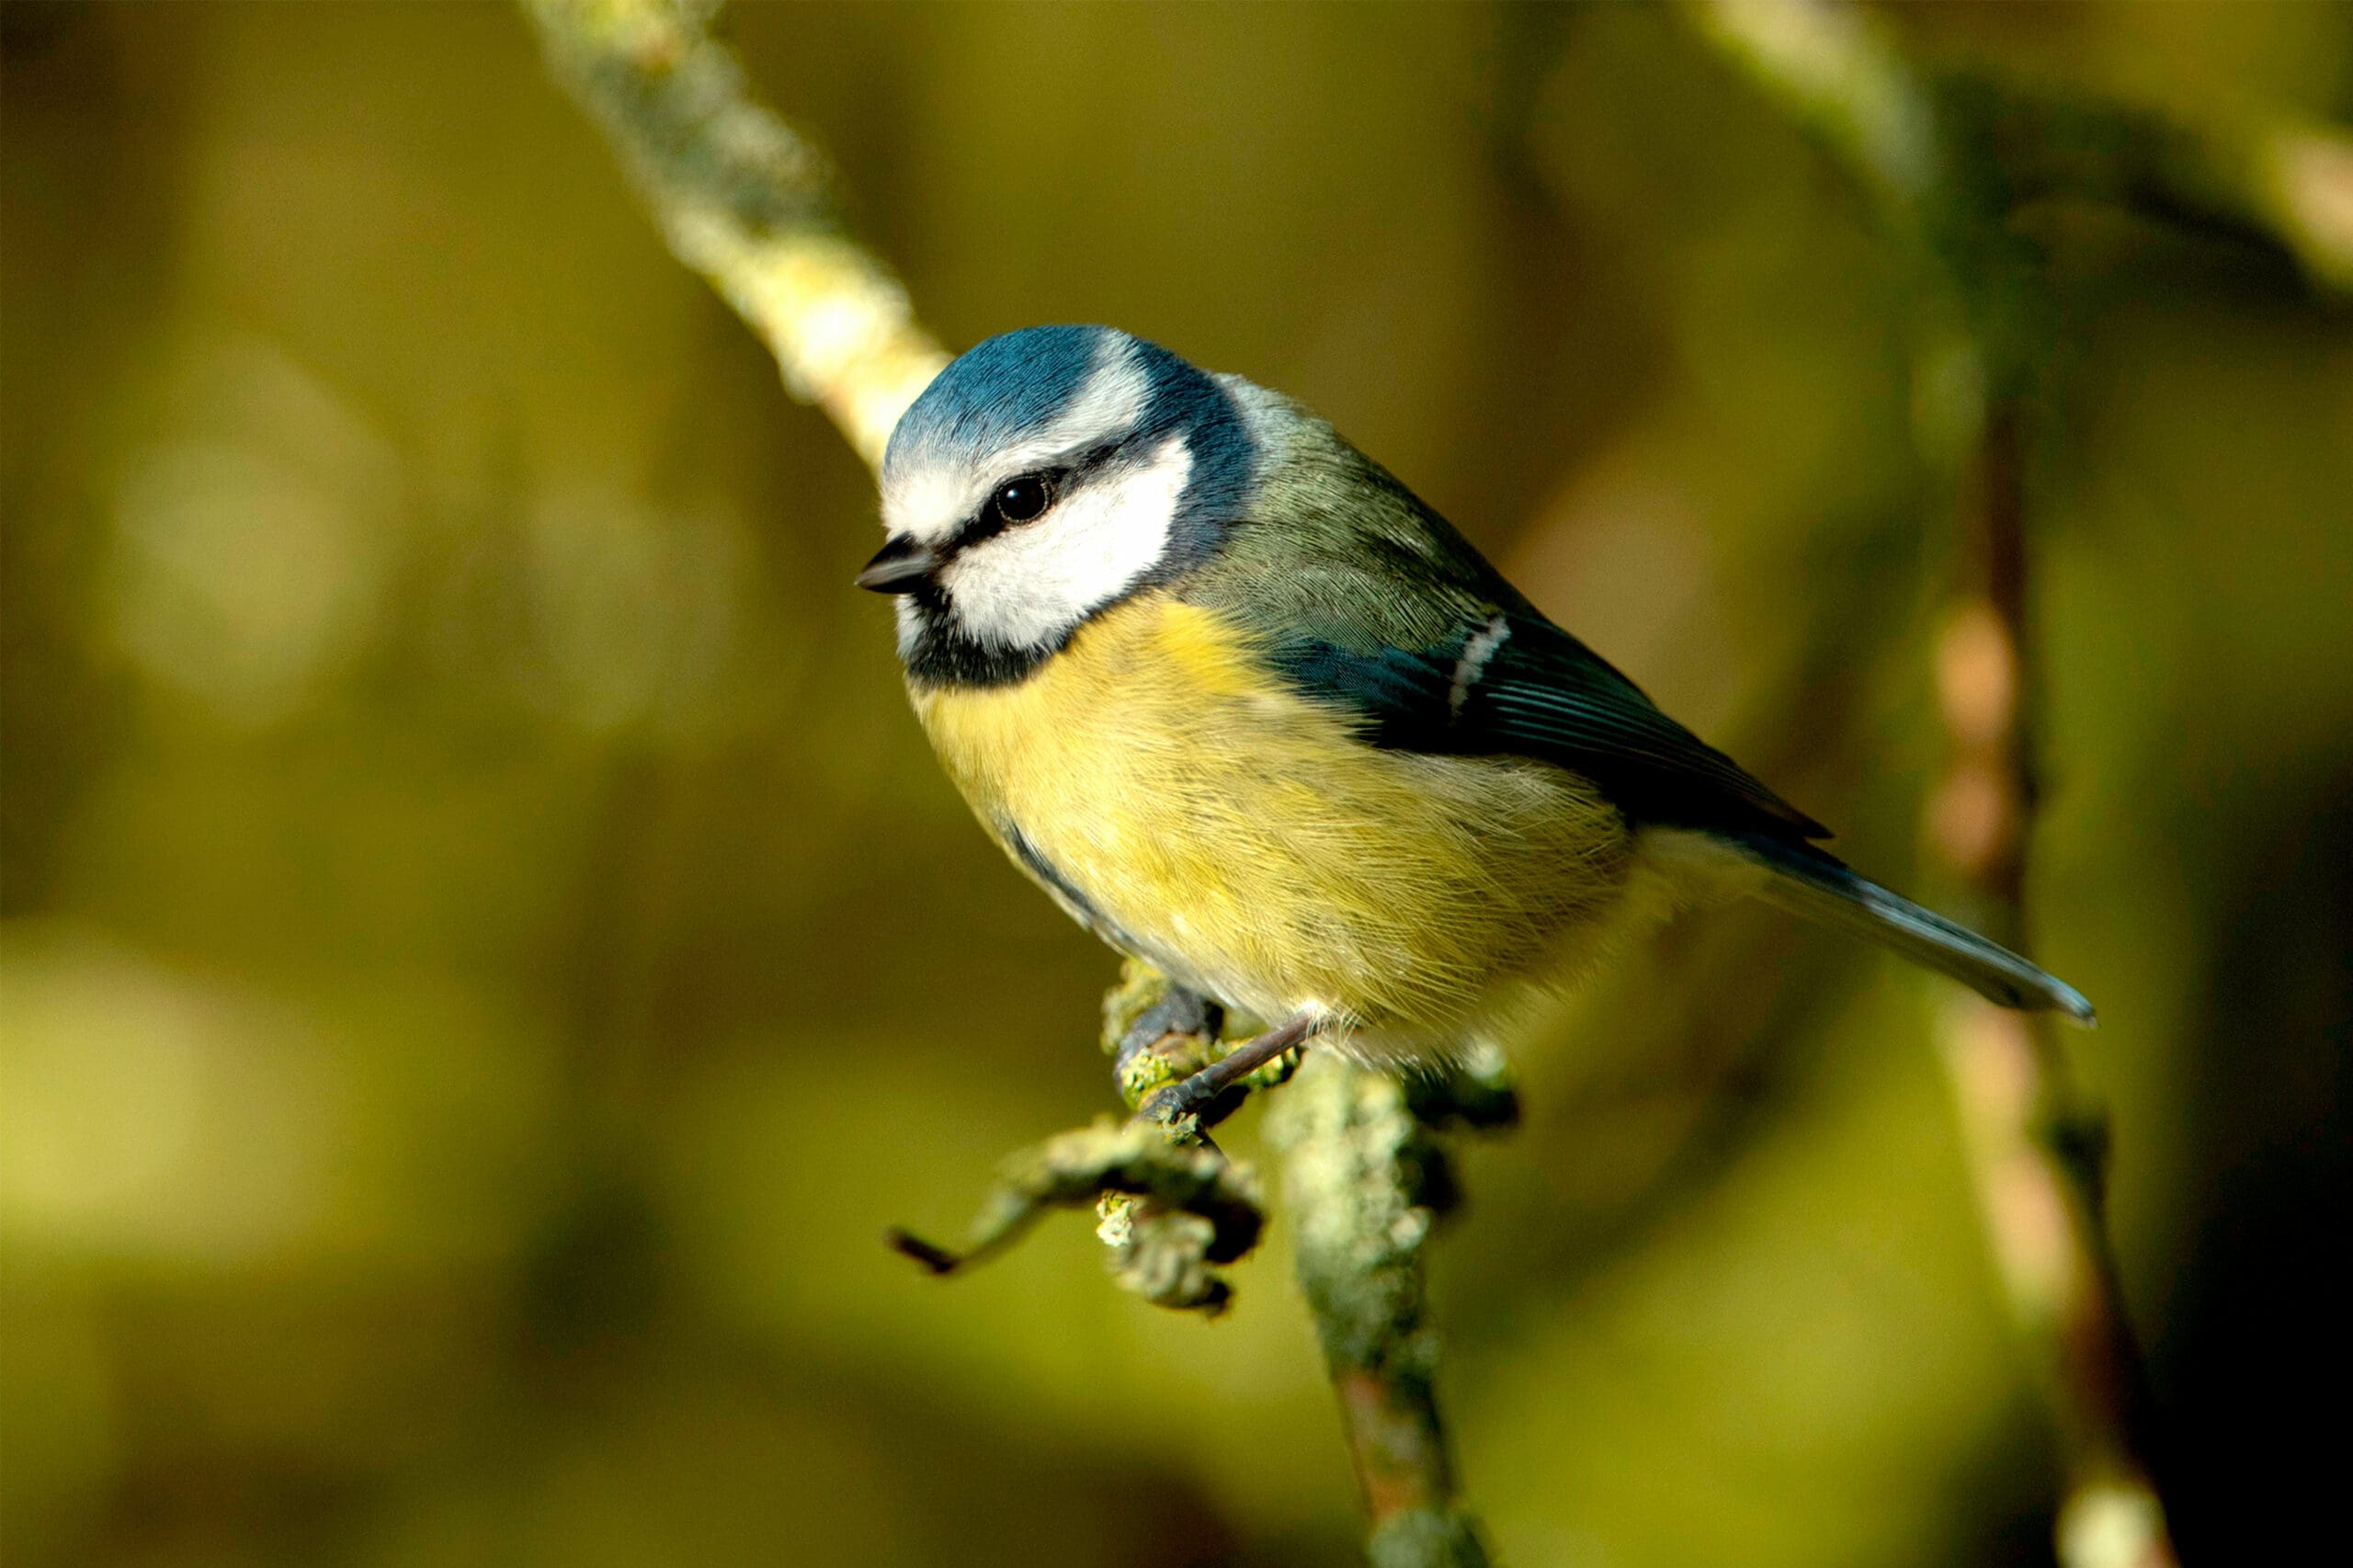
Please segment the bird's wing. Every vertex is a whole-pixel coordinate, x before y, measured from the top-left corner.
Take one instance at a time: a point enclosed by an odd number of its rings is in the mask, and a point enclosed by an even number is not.
[[[1448,635],[1421,647],[1351,651],[1360,638],[1309,632],[1275,638],[1267,649],[1268,659],[1300,687],[1358,716],[1366,738],[1376,745],[1436,754],[1522,756],[1557,764],[1590,778],[1631,818],[1693,827],[1755,830],[1803,838],[1828,837],[1829,832],[1658,709],[1633,683],[1576,639],[1530,609],[1505,608],[1464,618]]]
[[[1371,744],[1431,753],[1527,756],[1588,776],[1631,819],[1804,840],[1830,833],[1659,710],[1631,680],[1536,609],[1459,532],[1394,477],[1297,406],[1251,388],[1252,399],[1292,411],[1249,522],[1236,528],[1217,561],[1182,590],[1246,627],[1275,667],[1300,687],[1357,717]]]

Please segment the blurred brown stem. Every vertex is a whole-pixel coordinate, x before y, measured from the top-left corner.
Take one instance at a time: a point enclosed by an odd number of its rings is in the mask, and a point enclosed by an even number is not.
[[[2162,1568],[2176,1562],[2161,1501],[2147,1463],[2142,1375],[2103,1225],[2106,1119],[2075,1087],[2047,1015],[2022,1015],[1969,997],[1952,1000],[1938,1021],[1938,1046],[1951,1084],[1981,1215],[2014,1317],[2034,1354],[2061,1431],[2069,1478],[2055,1529],[2066,1568]],[[1950,753],[1945,778],[1929,806],[1928,840],[1950,878],[1971,896],[1980,926],[2011,945],[2023,947],[2026,852],[2037,798],[2024,492],[2023,408],[2007,398],[1987,411],[1972,495],[1964,499],[1958,579],[1938,649],[1938,686]]]
[[[1816,128],[1899,230],[1912,238],[1943,307],[1930,332],[1957,340],[1970,393],[1956,426],[1973,431],[1954,539],[1955,580],[1936,653],[1949,761],[1927,810],[1927,841],[1980,930],[2023,948],[2026,858],[2037,801],[2026,488],[2028,426],[2050,317],[2041,258],[2010,229],[2015,204],[2063,185],[2177,213],[2218,214],[2252,226],[2262,204],[2217,176],[2229,165],[2150,117],[2089,107],[2014,103],[1984,83],[1936,84],[1915,73],[1874,18],[1844,6],[1723,0],[1700,9],[1701,29],[1792,113]],[[2105,1120],[2075,1090],[2045,1016],[2018,1015],[1970,997],[1951,1003],[1937,1025],[1978,1205],[2015,1321],[2036,1359],[2063,1440],[2066,1475],[2054,1534],[2064,1568],[2165,1568],[2176,1561],[2163,1506],[2145,1458],[2141,1375],[2102,1224]],[[2297,230],[2278,236],[2324,276],[2342,270],[2345,257]]]

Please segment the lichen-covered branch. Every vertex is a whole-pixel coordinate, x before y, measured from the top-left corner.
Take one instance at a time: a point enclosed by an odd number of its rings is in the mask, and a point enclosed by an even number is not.
[[[847,234],[827,161],[803,137],[745,91],[740,64],[705,29],[718,5],[692,0],[525,0],[555,74],[604,131],[657,219],[673,253],[711,283],[770,348],[793,395],[823,407],[867,464],[878,468],[890,433],[904,410],[948,361],[946,351],[916,323],[905,291],[888,267]]]
[[[1422,1250],[1455,1193],[1445,1154],[1431,1136],[1433,1128],[1453,1120],[1481,1127],[1506,1125],[1518,1111],[1499,1058],[1487,1058],[1448,1077],[1418,1080],[1414,1088],[1328,1054],[1312,1062],[1268,1111],[1267,1136],[1284,1154],[1284,1191],[1297,1235],[1297,1273],[1315,1320],[1373,1532],[1369,1550],[1376,1568],[1424,1565],[1472,1568],[1488,1561],[1472,1517],[1457,1504],[1453,1470],[1434,1393],[1439,1346],[1427,1317]]]
[[[1448,1074],[1402,1080],[1362,1069],[1326,1051],[1303,1065],[1293,1052],[1236,1084],[1235,1096],[1290,1083],[1268,1108],[1267,1137],[1284,1155],[1285,1195],[1297,1233],[1297,1275],[1317,1329],[1371,1529],[1367,1547],[1373,1568],[1483,1568],[1488,1560],[1473,1517],[1457,1502],[1455,1475],[1435,1392],[1439,1341],[1427,1317],[1423,1248],[1458,1196],[1449,1159],[1436,1135],[1448,1128],[1496,1129],[1517,1121],[1518,1105],[1501,1055],[1490,1051]],[[1115,1278],[1158,1305],[1218,1312],[1231,1290],[1211,1266],[1234,1261],[1256,1240],[1261,1212],[1255,1177],[1188,1123],[1170,1128],[1139,1116],[1059,1135],[1008,1159],[961,1254],[893,1232],[892,1244],[938,1273],[952,1272],[1001,1251],[1049,1208],[1096,1204]],[[1115,1077],[1131,1109],[1256,1030],[1256,1020],[1232,1020],[1132,959],[1105,1002],[1104,1046],[1118,1061]]]
[[[1296,1233],[1297,1276],[1317,1329],[1371,1530],[1367,1548],[1373,1568],[1483,1568],[1488,1560],[1473,1517],[1457,1501],[1455,1475],[1436,1395],[1439,1341],[1427,1315],[1422,1250],[1457,1194],[1447,1156],[1433,1134],[1443,1127],[1496,1128],[1515,1122],[1518,1107],[1501,1057],[1491,1053],[1449,1074],[1402,1080],[1362,1069],[1327,1051],[1302,1067],[1299,1052],[1289,1053],[1236,1085],[1244,1093],[1298,1080],[1269,1107],[1266,1135],[1283,1154],[1285,1197]],[[1117,1058],[1116,1078],[1131,1108],[1213,1060],[1222,1044],[1256,1032],[1256,1020],[1224,1020],[1145,966],[1131,960],[1120,984],[1107,997],[1104,1044]]]
[[[1104,1118],[1083,1129],[1066,1131],[1007,1158],[961,1252],[951,1252],[902,1232],[890,1233],[892,1245],[941,1275],[983,1261],[1011,1244],[1048,1209],[1094,1207],[1101,1217],[1097,1232],[1109,1249],[1112,1271],[1123,1285],[1159,1306],[1217,1312],[1230,1301],[1231,1290],[1211,1267],[1233,1262],[1255,1247],[1265,1220],[1254,1172],[1211,1147],[1178,1143],[1151,1121]]]
[[[1943,302],[1928,324],[1972,369],[1957,426],[1952,588],[1938,645],[1938,687],[1949,750],[1946,773],[1928,807],[1928,843],[1976,927],[2013,947],[2024,947],[2023,892],[2036,785],[2026,449],[2052,312],[2040,256],[2009,222],[2018,204],[2057,190],[2111,199],[2287,245],[2321,278],[2353,278],[2353,234],[2308,188],[2295,226],[2273,224],[2268,193],[2238,165],[2151,115],[2014,96],[1973,77],[1933,81],[1912,70],[1875,19],[1846,6],[1722,0],[1700,10],[1703,30],[1794,115],[1816,128],[1898,230],[1910,235]],[[1984,1228],[2015,1320],[2035,1358],[2062,1435],[2067,1472],[2054,1535],[2064,1568],[2165,1568],[2176,1561],[2162,1501],[2146,1459],[2140,1370],[2102,1226],[2105,1121],[2076,1090],[2046,1019],[1958,997],[1937,1025]]]

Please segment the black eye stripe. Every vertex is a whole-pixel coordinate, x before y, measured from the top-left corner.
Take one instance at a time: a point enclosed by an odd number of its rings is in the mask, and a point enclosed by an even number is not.
[[[1021,522],[1033,521],[1050,508],[1062,491],[1063,474],[1051,472],[1043,472],[1017,477],[997,485],[982,503],[974,515],[960,528],[942,552],[949,556],[993,538]],[[1027,483],[1037,483],[1044,487],[1045,500],[1035,511],[1020,517],[1009,517],[998,505],[1007,491]]]
[[[1070,494],[1073,488],[1109,466],[1130,443],[1124,436],[1063,459],[1051,466],[1019,474],[999,483],[983,501],[974,514],[941,549],[944,557],[993,538],[1012,527],[1039,519]],[[1030,481],[1045,486],[1046,501],[1037,511],[1022,516],[1007,516],[998,505],[1008,490]]]

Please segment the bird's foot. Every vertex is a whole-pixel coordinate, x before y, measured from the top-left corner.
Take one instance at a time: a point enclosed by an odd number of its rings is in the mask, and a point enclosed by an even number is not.
[[[1302,1013],[1239,1045],[1221,1059],[1152,1094],[1140,1107],[1140,1116],[1166,1126],[1177,1126],[1190,1119],[1196,1132],[1215,1125],[1242,1103],[1241,1082],[1309,1040],[1320,1022],[1313,1014]]]

